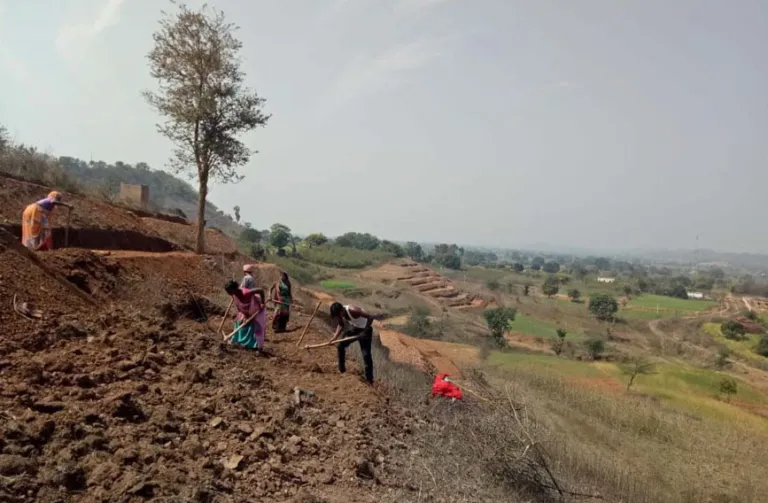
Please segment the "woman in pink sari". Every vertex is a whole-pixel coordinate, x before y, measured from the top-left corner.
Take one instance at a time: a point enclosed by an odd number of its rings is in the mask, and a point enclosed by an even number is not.
[[[263,350],[266,325],[266,311],[263,299],[263,291],[252,289],[240,288],[236,281],[229,281],[225,287],[226,292],[232,296],[237,312],[235,320],[235,327],[236,331],[231,340],[248,349]]]

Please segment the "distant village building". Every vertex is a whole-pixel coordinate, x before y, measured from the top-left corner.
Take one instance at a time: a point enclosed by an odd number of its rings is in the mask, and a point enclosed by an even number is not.
[[[597,277],[597,281],[600,283],[614,283],[616,279],[617,278],[611,277]]]
[[[142,209],[147,209],[149,202],[149,195],[150,191],[148,185],[144,185],[121,183],[120,186],[120,201],[125,204]]]
[[[687,292],[687,295],[689,299],[698,299],[700,300],[705,298],[705,297],[704,293],[700,292]]]

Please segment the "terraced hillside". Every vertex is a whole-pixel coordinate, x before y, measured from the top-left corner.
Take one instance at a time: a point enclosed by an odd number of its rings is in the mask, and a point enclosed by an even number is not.
[[[490,301],[479,295],[465,292],[456,287],[452,281],[438,274],[431,269],[411,260],[402,261],[389,263],[371,271],[366,272],[363,276],[373,279],[383,281],[393,281],[401,285],[409,287],[418,293],[441,306],[461,310],[486,307]]]

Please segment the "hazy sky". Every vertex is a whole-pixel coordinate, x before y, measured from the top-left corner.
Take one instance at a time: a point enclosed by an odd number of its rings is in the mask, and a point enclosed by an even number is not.
[[[697,233],[702,248],[768,252],[768,2],[753,0],[220,0],[211,2],[241,27],[244,67],[250,84],[267,99],[266,111],[274,114],[267,128],[247,136],[247,144],[260,151],[246,168],[247,178],[239,185],[213,187],[211,200],[227,212],[238,203],[245,219],[261,229],[279,220],[300,233],[366,231],[388,238],[510,246],[539,243],[597,248],[695,247]],[[171,145],[155,131],[156,117],[139,93],[153,85],[145,58],[162,8],[171,7],[160,0],[0,0],[0,119],[17,139],[61,155],[164,166]]]

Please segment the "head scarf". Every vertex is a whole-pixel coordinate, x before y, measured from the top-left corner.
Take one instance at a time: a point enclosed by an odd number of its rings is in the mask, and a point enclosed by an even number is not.
[[[61,193],[56,191],[53,191],[49,193],[47,197],[51,200],[55,202],[61,202],[62,198],[62,194]]]

